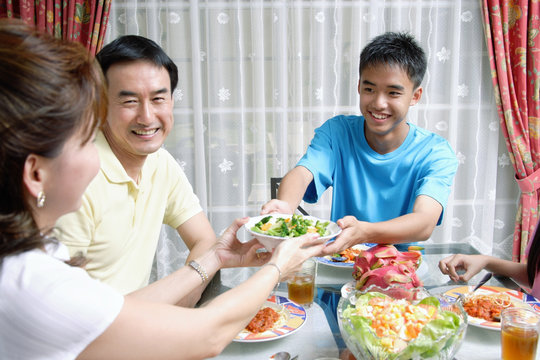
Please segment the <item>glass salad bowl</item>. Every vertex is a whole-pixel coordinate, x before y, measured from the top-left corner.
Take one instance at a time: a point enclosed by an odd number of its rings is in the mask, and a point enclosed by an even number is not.
[[[354,290],[339,300],[337,312],[338,322],[341,334],[348,348],[357,359],[387,359],[394,360],[417,359],[452,359],[458,350],[465,336],[468,322],[466,313],[459,302],[450,303],[444,297],[432,296],[425,288],[407,289],[399,285],[392,285],[385,288],[372,286],[363,291]]]

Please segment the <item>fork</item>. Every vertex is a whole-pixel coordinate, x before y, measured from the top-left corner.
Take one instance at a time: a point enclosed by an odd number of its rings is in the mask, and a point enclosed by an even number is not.
[[[470,295],[492,278],[493,274],[494,273],[488,272],[479,282],[468,295]],[[465,299],[465,295],[463,294],[459,294],[459,296],[458,300],[462,302],[460,303],[464,303]]]

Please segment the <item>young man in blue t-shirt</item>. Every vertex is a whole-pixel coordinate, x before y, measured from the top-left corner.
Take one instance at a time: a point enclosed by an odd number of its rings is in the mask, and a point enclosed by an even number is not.
[[[376,37],[363,49],[360,59],[358,90],[362,116],[342,115],[329,119],[315,131],[315,135],[305,154],[291,171],[282,179],[277,198],[262,206],[262,214],[273,212],[292,213],[303,199],[308,202],[316,202],[328,187],[333,187],[331,218],[344,230],[326,249],[327,254],[336,253],[359,243],[406,243],[427,240],[436,226],[441,223],[444,208],[448,199],[458,163],[454,151],[444,138],[407,122],[408,109],[420,100],[423,90],[420,85],[428,63],[424,52],[410,34],[389,32]]]

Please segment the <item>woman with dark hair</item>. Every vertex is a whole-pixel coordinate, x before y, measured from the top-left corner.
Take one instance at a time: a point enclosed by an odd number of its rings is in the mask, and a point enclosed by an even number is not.
[[[439,262],[439,267],[442,273],[449,275],[453,281],[467,281],[482,270],[485,269],[496,274],[506,276],[511,278],[523,287],[531,289],[531,295],[537,298],[540,298],[540,265],[540,232],[537,227],[534,235],[531,239],[526,250],[528,259],[526,263],[520,263],[512,261],[500,259],[492,256],[484,255],[472,255],[456,254],[445,258]],[[458,270],[465,270],[463,274],[458,274]]]
[[[84,190],[98,171],[99,161],[93,141],[98,124],[105,116],[107,107],[103,76],[99,67],[80,45],[61,41],[35,31],[20,22],[0,20],[0,163],[0,189],[2,196],[0,203],[0,359],[67,359],[78,358],[151,359],[168,358],[199,359],[215,356],[249,323],[281,277],[292,273],[307,258],[319,255],[324,243],[312,235],[285,241],[271,254],[258,258],[255,251],[262,246],[255,240],[241,244],[235,233],[248,219],[237,219],[226,231],[214,247],[171,275],[144,288],[124,296],[108,286],[91,278],[82,268],[70,264],[67,249],[52,236],[52,230],[59,216],[79,208]],[[223,267],[262,265],[270,261],[244,283],[215,298],[204,307],[194,309],[175,306],[180,299]]]

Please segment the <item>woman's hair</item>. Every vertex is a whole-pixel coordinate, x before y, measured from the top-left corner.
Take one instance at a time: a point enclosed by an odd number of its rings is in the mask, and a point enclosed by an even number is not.
[[[540,272],[540,233],[538,224],[533,237],[529,240],[532,241],[530,246],[527,258],[527,273],[529,284],[532,288],[537,273]]]
[[[103,76],[98,64],[80,44],[58,40],[44,33],[39,33],[34,29],[17,20],[1,19],[0,24],[0,131],[1,135],[0,148],[0,261],[6,256],[41,247],[50,240],[42,234],[33,218],[30,201],[36,201],[29,196],[23,184],[23,171],[25,162],[30,153],[49,158],[58,157],[66,141],[78,131],[83,131],[86,142],[90,140],[99,122],[106,118],[107,100]]]

